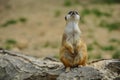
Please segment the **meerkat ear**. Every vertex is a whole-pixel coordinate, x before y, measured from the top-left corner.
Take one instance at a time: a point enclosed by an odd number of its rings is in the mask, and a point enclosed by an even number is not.
[[[65,19],[67,22],[67,17],[65,15]]]

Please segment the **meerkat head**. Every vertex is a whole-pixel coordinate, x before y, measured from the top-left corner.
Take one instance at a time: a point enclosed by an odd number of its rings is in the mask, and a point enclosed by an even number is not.
[[[69,11],[67,15],[66,14],[65,19],[68,23],[68,21],[73,21],[78,22],[80,18],[80,17],[77,11]]]

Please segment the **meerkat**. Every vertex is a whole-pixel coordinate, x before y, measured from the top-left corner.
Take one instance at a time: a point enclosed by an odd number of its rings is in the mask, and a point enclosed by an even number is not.
[[[69,72],[72,67],[74,67],[79,66],[77,67],[85,66],[87,62],[87,56],[88,58],[87,51],[87,47],[84,41],[82,40],[81,35],[81,30],[80,30],[78,25],[80,17],[77,11],[70,11],[65,17],[66,22],[66,26],[64,30],[64,32],[62,38],[62,42],[60,50],[60,59],[61,61],[64,65],[66,69],[65,72]]]

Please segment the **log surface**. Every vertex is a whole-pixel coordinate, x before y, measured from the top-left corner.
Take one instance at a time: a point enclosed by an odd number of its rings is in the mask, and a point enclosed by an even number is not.
[[[48,57],[44,58],[37,58],[25,55],[18,52],[16,52],[0,49],[0,80],[120,80],[120,59],[105,59],[94,61],[88,64],[88,66],[79,68],[72,68],[70,72],[66,73],[65,74],[65,70],[63,64],[57,60],[53,58]]]

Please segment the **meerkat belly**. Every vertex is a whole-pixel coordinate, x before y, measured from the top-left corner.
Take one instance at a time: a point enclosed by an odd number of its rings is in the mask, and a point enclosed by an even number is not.
[[[66,28],[65,30],[65,34],[67,34],[67,41],[73,45],[73,46],[77,44],[76,43],[80,40],[80,33],[81,33],[79,28],[76,24],[70,23],[69,24]]]
[[[70,33],[68,39],[68,41],[73,45],[77,45],[75,44],[79,41],[80,37],[79,33],[74,31]]]

